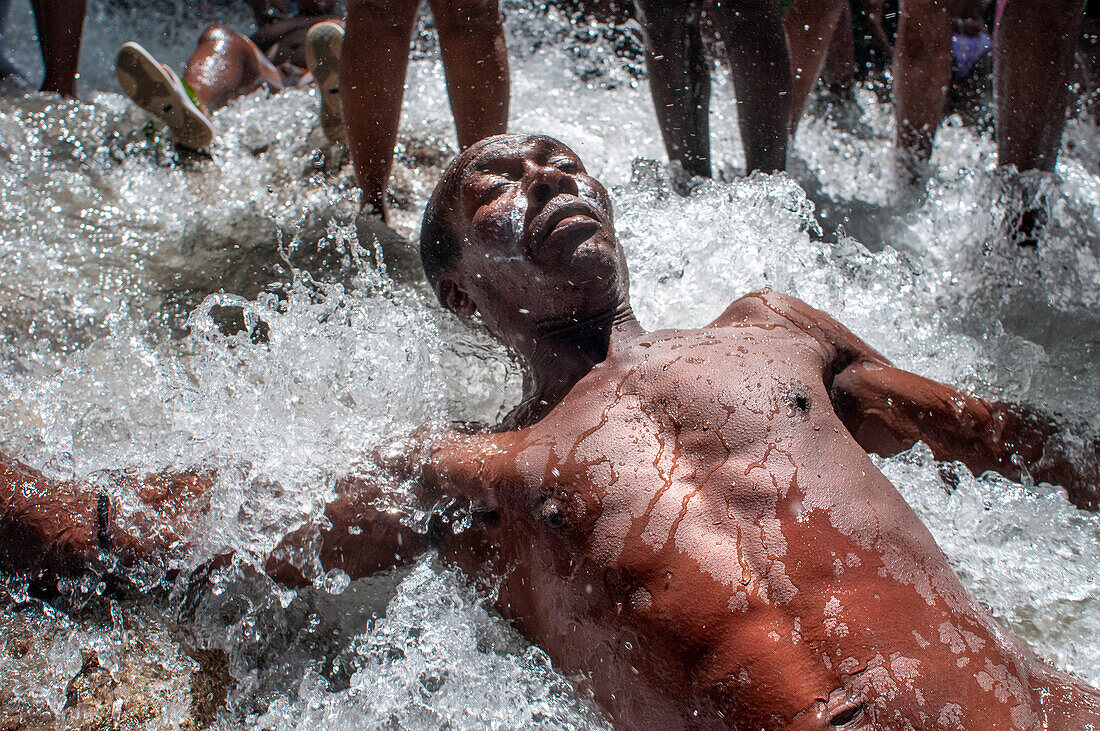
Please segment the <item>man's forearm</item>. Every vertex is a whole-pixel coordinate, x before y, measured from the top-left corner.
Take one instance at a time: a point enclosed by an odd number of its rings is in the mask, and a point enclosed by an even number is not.
[[[309,524],[288,535],[273,553],[266,566],[266,572],[279,582],[290,585],[309,584],[309,565],[319,563],[321,571],[341,570],[356,579],[403,565],[421,553],[429,545],[427,536],[415,531],[403,522],[399,513],[386,508],[381,501],[382,491],[373,481],[362,478],[346,478],[337,485],[337,498],[326,506],[323,525]]]
[[[938,459],[962,461],[975,475],[991,469],[1012,479],[1030,478],[1064,486],[1077,506],[1097,508],[1098,482],[1095,455],[1082,454],[1071,460],[1070,451],[1061,441],[1061,430],[1053,420],[1018,407],[989,402],[916,375],[877,363],[855,363],[837,376],[832,387],[835,410],[864,449],[888,457],[920,441],[926,442]]]
[[[0,455],[0,566],[3,570],[35,573],[44,571],[64,575],[76,574],[89,567],[98,556],[113,556],[117,565],[130,566],[141,561],[159,557],[185,540],[192,518],[204,509],[207,495],[214,482],[214,473],[194,471],[157,473],[142,477],[119,473],[109,477],[110,491],[83,482],[55,480],[24,464]],[[129,492],[143,505],[143,510],[122,519],[112,496]]]

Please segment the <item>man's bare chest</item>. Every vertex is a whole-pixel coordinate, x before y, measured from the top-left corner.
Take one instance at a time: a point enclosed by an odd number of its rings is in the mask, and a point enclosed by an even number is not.
[[[592,371],[550,416],[529,432],[519,451],[517,465],[522,484],[548,506],[545,513],[583,533],[599,528],[625,535],[647,532],[667,539],[685,519],[722,521],[724,515],[741,509],[729,500],[772,502],[799,465],[799,446],[814,429],[814,418],[836,419],[821,379],[823,356],[806,342],[761,328],[725,328],[654,335]]]

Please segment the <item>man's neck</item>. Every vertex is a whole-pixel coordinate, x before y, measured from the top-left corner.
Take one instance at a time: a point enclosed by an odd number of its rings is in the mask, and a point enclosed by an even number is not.
[[[506,420],[505,425],[511,428],[522,427],[539,420],[561,401],[577,382],[591,371],[593,367],[607,359],[618,344],[645,333],[627,301],[623,301],[611,308],[583,319],[568,319],[540,323],[527,348],[522,348],[519,354],[524,365],[524,399]]]

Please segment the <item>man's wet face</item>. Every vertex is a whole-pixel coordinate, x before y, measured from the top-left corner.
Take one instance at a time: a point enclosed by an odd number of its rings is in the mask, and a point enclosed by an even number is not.
[[[460,265],[461,277],[484,314],[486,299],[506,300],[542,319],[582,316],[607,305],[607,301],[625,281],[625,265],[614,234],[610,202],[605,188],[588,174],[576,154],[559,142],[545,137],[507,136],[470,148],[468,161],[460,171],[456,230],[465,239]]]

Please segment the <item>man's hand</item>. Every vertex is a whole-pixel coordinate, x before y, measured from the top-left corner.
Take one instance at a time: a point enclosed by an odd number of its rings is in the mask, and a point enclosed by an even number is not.
[[[97,500],[95,495],[72,484],[50,480],[39,472],[0,455],[0,567],[6,570],[29,571],[49,570],[72,574],[87,565],[97,551]]]

